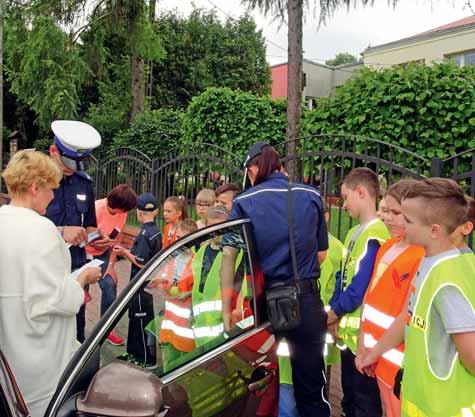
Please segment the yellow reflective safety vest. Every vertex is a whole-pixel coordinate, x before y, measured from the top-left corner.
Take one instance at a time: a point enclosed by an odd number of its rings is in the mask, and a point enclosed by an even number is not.
[[[248,391],[246,379],[250,378],[254,369],[246,362],[232,351],[227,351],[223,356],[218,359],[211,362],[209,366],[202,366],[199,368],[179,379],[176,381],[186,390],[188,397],[188,403],[192,409],[192,417],[209,417],[220,415],[224,410],[238,399],[243,398],[248,395]]]
[[[224,338],[224,327],[222,319],[222,307],[220,277],[220,271],[222,260],[222,252],[220,251],[216,256],[209,271],[204,285],[203,292],[200,291],[201,276],[204,254],[206,249],[211,243],[207,243],[202,245],[196,253],[192,263],[192,268],[194,280],[192,292],[193,330],[195,337],[195,343],[197,347],[202,346],[212,341],[215,342],[220,338]],[[236,270],[239,265],[243,255],[240,250],[236,262]]]
[[[349,231],[345,241],[345,246],[347,250],[346,256],[342,259],[341,268],[341,292],[345,291],[352,281],[354,276],[358,273],[360,263],[366,254],[368,241],[374,239],[382,243],[391,237],[382,220],[374,219],[366,224],[361,231],[360,225],[354,227]],[[342,342],[354,353],[356,352],[360,326],[361,305],[352,312],[343,315],[339,324],[339,335]]]
[[[329,246],[325,260],[321,265],[321,274],[319,279],[321,291],[320,292],[322,300],[325,306],[326,311],[330,310],[329,302],[335,290],[336,280],[336,272],[339,271],[342,260],[346,253],[346,249],[343,244],[337,238],[330,234],[328,234]],[[324,353],[324,357],[326,365],[338,364],[340,360],[339,348],[338,350],[330,333],[327,333]]]
[[[475,417],[475,376],[469,374],[460,361],[458,353],[456,354],[448,375],[439,376],[435,374],[431,368],[429,357],[430,350],[428,332],[430,328],[430,313],[435,294],[444,286],[456,286],[465,297],[475,311],[475,259],[473,254],[459,254],[441,259],[434,264],[419,288],[414,306],[408,316],[408,326],[405,344],[404,371],[402,386],[402,417]]]

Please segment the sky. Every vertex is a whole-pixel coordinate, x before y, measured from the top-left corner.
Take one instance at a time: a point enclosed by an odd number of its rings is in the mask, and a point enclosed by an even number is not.
[[[304,58],[323,63],[327,59],[333,58],[338,52],[348,52],[358,56],[370,45],[375,46],[417,34],[471,15],[471,11],[465,6],[466,0],[399,0],[395,8],[388,4],[388,0],[374,0],[374,5],[363,7],[359,1],[355,0],[357,7],[339,9],[325,26],[318,27],[318,9],[316,10],[317,18],[313,17],[313,11],[307,12],[303,30],[303,42]],[[224,19],[228,16],[236,18],[245,13],[247,8],[238,0],[158,0],[157,12],[176,10],[186,17],[196,7],[208,10],[215,10],[218,16]],[[270,16],[266,17],[257,10],[250,13],[254,18],[258,28],[262,30],[266,41],[268,62],[272,65],[287,61],[287,26],[276,21]],[[310,5],[315,0],[309,0]]]

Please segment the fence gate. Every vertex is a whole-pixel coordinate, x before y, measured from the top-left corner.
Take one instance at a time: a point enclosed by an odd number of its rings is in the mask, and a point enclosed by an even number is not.
[[[424,158],[401,147],[370,138],[347,135],[318,135],[302,138],[296,154],[286,154],[287,141],[275,146],[281,156],[284,167],[292,160],[298,164],[298,180],[318,188],[329,206],[331,232],[342,240],[353,222],[342,208],[342,202],[340,198],[340,184],[345,175],[355,167],[366,166],[374,170],[378,175],[384,188],[402,178],[420,178],[434,176],[454,178],[472,198],[475,194],[475,151],[470,150],[445,160]],[[220,183],[229,182],[241,184],[243,179],[242,156],[233,154],[215,145],[207,144],[195,144],[187,149],[186,154],[177,148],[153,160],[141,152],[130,148],[119,148],[113,157],[105,160],[98,160],[89,171],[95,182],[97,197],[103,197],[117,184],[128,183],[139,193],[150,191],[156,195],[161,205],[169,195],[183,196],[188,204],[190,216],[194,217],[193,203],[199,190],[203,188],[216,188]]]

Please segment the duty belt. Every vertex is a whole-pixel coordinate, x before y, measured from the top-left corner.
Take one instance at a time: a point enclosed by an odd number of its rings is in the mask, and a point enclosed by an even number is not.
[[[320,294],[320,285],[319,281],[315,278],[308,278],[304,279],[299,279],[295,281],[291,279],[284,281],[271,281],[271,283],[266,285],[266,290],[277,286],[297,286],[299,295],[302,295],[315,293],[316,294]]]

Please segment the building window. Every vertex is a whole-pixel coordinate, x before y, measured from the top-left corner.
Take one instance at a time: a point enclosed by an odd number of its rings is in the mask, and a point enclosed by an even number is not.
[[[475,50],[470,50],[472,51],[469,51],[457,54],[450,57],[456,64],[457,66],[462,67],[468,65],[470,65],[475,66]]]

